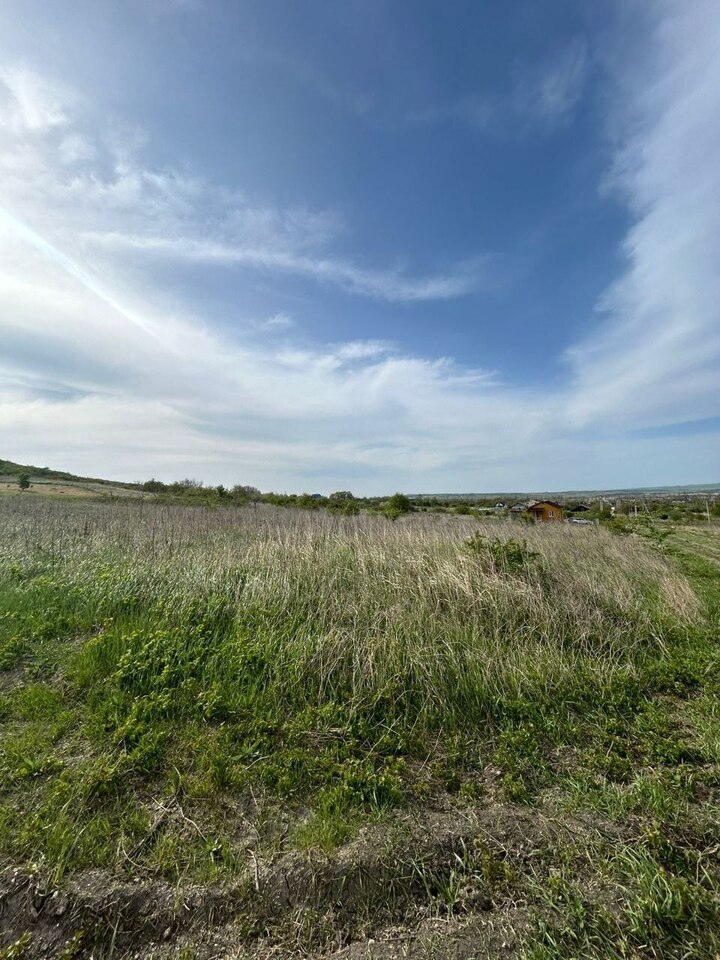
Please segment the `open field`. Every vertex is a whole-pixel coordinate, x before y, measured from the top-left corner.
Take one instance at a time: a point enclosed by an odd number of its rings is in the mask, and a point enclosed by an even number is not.
[[[152,499],[152,495],[125,487],[108,484],[93,483],[92,481],[58,481],[38,479],[33,478],[31,490],[22,491],[18,486],[16,478],[8,477],[0,477],[0,496],[48,497],[46,496],[58,497],[87,498],[92,497],[113,499],[111,498]]]
[[[713,526],[613,535],[601,527],[519,526],[447,515],[344,516],[255,505],[217,510],[119,500],[106,503],[23,496],[0,498],[0,941],[7,957],[151,957],[520,958],[716,958],[720,949],[720,738],[719,713],[720,530]]]
[[[717,567],[720,573],[720,536],[717,535],[720,529],[716,527],[713,532],[706,527],[676,530],[672,533],[670,543],[686,553],[710,564],[710,568]]]

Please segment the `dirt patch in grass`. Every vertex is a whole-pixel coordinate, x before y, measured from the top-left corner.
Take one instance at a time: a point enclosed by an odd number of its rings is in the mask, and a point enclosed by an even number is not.
[[[79,957],[88,955],[96,945],[112,945],[122,951],[175,936],[182,929],[222,922],[236,907],[239,893],[231,888],[197,887],[176,888],[169,884],[153,882],[131,883],[120,881],[102,871],[87,871],[60,888],[45,885],[39,877],[9,868],[0,879],[0,913],[2,928],[0,943],[6,947],[27,941],[18,957]]]
[[[469,956],[464,947],[482,934],[488,944],[514,943],[519,935],[518,914],[494,924],[490,914],[513,903],[525,877],[548,851],[562,851],[570,857],[574,848],[617,838],[618,829],[588,818],[554,818],[539,810],[507,804],[461,811],[398,815],[393,821],[362,829],[356,839],[327,856],[314,851],[282,853],[264,860],[249,850],[247,872],[236,885],[176,886],[158,881],[124,882],[101,870],[86,871],[58,887],[46,886],[39,877],[9,868],[0,879],[1,946],[25,942],[20,956],[34,958],[61,956],[80,957],[111,949],[115,956],[151,956],[147,951],[188,950],[225,942],[226,950],[243,948],[252,956],[273,948],[276,956],[292,956],[297,949],[320,953],[341,949],[343,958],[421,956],[419,949],[454,930],[457,950],[437,956]],[[401,941],[412,952],[401,954],[395,951]],[[226,951],[215,956],[239,955]]]
[[[509,960],[518,956],[522,949],[524,938],[535,922],[534,912],[526,906],[506,905],[494,910],[453,919],[434,917],[422,919],[414,925],[396,925],[375,931],[373,936],[359,939],[343,946],[330,944],[319,953],[309,954],[300,941],[287,940],[281,947],[274,939],[260,938],[249,947],[238,945],[237,927],[231,924],[199,936],[181,937],[173,944],[154,945],[141,954],[145,960],[175,960],[179,957],[196,960],[297,960],[311,956],[321,957],[325,960]]]

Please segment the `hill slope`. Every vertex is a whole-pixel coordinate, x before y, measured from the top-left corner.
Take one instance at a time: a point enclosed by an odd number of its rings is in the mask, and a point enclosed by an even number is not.
[[[80,476],[65,471],[57,470],[47,467],[38,467],[33,465],[21,464],[8,460],[0,459],[0,478],[14,478],[24,473],[29,474],[32,481],[40,479],[109,485],[133,489],[139,489],[139,484],[108,480],[101,478]]]

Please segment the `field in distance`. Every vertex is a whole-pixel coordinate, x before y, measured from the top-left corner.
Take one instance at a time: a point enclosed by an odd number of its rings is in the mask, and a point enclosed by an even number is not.
[[[30,490],[24,492],[18,487],[17,479],[6,476],[0,476],[0,496],[5,495],[15,496],[20,494],[61,497],[78,497],[82,498],[95,497],[124,497],[137,498],[143,495],[138,491],[111,484],[95,484],[83,481],[73,481],[33,480]]]
[[[138,497],[142,494],[137,485],[117,483],[96,478],[81,477],[66,472],[26,465],[0,459],[0,496],[21,494],[60,497]],[[23,475],[27,476],[30,486],[28,490],[22,490],[17,481]]]
[[[165,483],[156,480],[123,482],[80,476],[46,467],[37,467],[0,459],[0,494],[45,496],[103,498],[130,497],[198,505],[238,506],[249,502],[314,509],[330,508],[337,512],[354,513],[362,509],[377,510],[387,504],[389,496],[357,497],[348,491],[338,491],[328,496],[315,493],[291,494],[261,491],[246,484],[208,486],[191,479]],[[720,483],[715,484],[586,491],[446,494],[412,494],[408,497],[414,509],[463,515],[496,514],[499,503],[508,506],[534,499],[557,499],[570,516],[578,507],[599,520],[642,512],[656,520],[667,519],[693,523],[712,511],[714,518],[720,518]],[[24,475],[31,486],[22,492],[17,481]]]
[[[715,960],[720,950],[720,729],[719,724],[720,524],[625,519],[595,526],[533,525],[442,512],[340,513],[256,503],[220,509],[121,497],[109,500],[21,495],[0,497],[0,957],[228,958],[495,958],[695,958]]]

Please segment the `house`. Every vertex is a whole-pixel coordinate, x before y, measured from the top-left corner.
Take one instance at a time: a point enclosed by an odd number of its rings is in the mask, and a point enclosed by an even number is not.
[[[553,522],[562,521],[563,517],[563,509],[561,505],[553,501],[543,500],[530,504],[527,509],[529,513],[533,516],[536,522]]]

